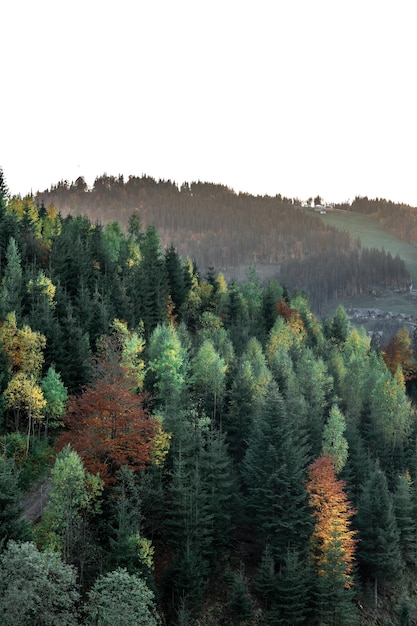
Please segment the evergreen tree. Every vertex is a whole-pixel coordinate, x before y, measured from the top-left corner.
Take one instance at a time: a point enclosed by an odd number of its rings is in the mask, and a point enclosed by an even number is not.
[[[414,514],[415,508],[413,500],[413,488],[410,476],[408,472],[399,476],[397,482],[396,489],[393,496],[395,516],[399,533],[399,540],[403,559],[406,564],[411,565],[416,565],[417,547],[417,522]]]
[[[311,576],[304,559],[301,559],[296,551],[292,550],[288,550],[281,568],[276,576],[275,587],[275,592],[271,610],[267,613],[269,625],[280,624],[287,626],[291,626],[304,623],[307,615],[307,608],[309,603],[310,585],[309,580]]]
[[[22,275],[22,262],[20,253],[15,239],[11,237],[8,244],[6,254],[6,267],[2,281],[0,296],[0,317],[3,321],[8,313],[14,312],[18,320],[21,318],[22,310],[22,298],[23,294]]]
[[[248,587],[248,583],[242,571],[239,571],[234,574],[232,583],[231,596],[228,606],[229,611],[232,615],[232,619],[237,620],[236,624],[249,623],[253,615],[253,609]]]
[[[6,211],[7,204],[9,196],[9,191],[4,173],[2,167],[0,167],[0,219],[3,218]]]
[[[360,568],[364,576],[373,580],[374,584],[374,600],[376,609],[378,601],[378,584],[383,585],[392,578],[400,580],[403,570],[403,560],[401,556],[400,535],[396,521],[392,496],[389,491],[385,474],[377,463],[365,484],[360,498],[356,522],[359,533],[359,539],[357,555]]]
[[[107,500],[109,509],[108,532],[110,551],[108,559],[111,570],[117,567],[124,567],[128,572],[143,576],[149,586],[154,584],[151,575],[153,564],[153,547],[150,541],[145,538],[142,528],[143,518],[140,486],[135,480],[134,472],[123,466],[116,475],[117,482],[110,492]]]
[[[10,539],[20,540],[29,538],[30,534],[30,528],[22,518],[21,493],[18,482],[18,472],[14,460],[0,456],[0,553]]]
[[[339,305],[334,314],[330,319],[326,320],[323,326],[324,334],[329,341],[334,344],[340,346],[346,341],[350,327],[350,323],[343,305]]]
[[[130,289],[130,295],[134,308],[136,325],[141,319],[145,329],[145,336],[149,337],[156,326],[166,321],[168,301],[168,287],[167,272],[164,258],[161,251],[158,234],[153,226],[149,226],[143,238],[141,245],[141,260],[132,277],[132,283]]]
[[[355,598],[354,589],[351,587],[346,587],[345,573],[343,563],[344,552],[340,542],[335,541],[331,547],[327,554],[327,559],[323,565],[322,572],[315,575],[312,587],[312,603],[314,608],[314,612],[318,619],[318,624],[325,624],[331,626],[357,626],[359,623],[359,617],[356,605],[354,604]]]
[[[241,359],[232,383],[230,398],[229,409],[224,421],[230,452],[236,462],[240,464],[245,454],[248,438],[252,424],[265,402],[272,376],[267,366],[261,345],[257,339],[251,338]]]
[[[165,262],[167,274],[168,288],[174,307],[173,314],[176,320],[180,322],[182,308],[187,296],[188,289],[185,281],[184,270],[179,256],[174,246],[172,245],[165,251]]]
[[[304,483],[306,466],[308,462],[308,450],[302,430],[288,418],[283,399],[275,384],[271,383],[265,406],[254,424],[249,437],[247,453],[244,459],[242,473],[246,495],[246,502],[249,518],[260,539],[269,543],[276,559],[282,558],[288,547],[302,551],[306,549],[306,541],[311,529],[311,522]]]
[[[338,473],[343,469],[348,457],[348,444],[344,434],[346,426],[345,420],[337,405],[333,405],[330,411],[330,415],[324,428],[323,437],[323,444],[322,451],[325,456],[330,456],[332,457],[336,472]]]

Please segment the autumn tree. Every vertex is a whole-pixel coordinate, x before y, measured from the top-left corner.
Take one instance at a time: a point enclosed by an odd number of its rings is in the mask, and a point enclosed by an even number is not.
[[[409,381],[415,377],[417,373],[417,365],[414,360],[412,342],[409,333],[406,328],[401,328],[392,338],[383,352],[383,358],[390,372],[394,375],[398,367],[401,368],[405,381]]]
[[[277,303],[277,315],[284,318],[286,322],[292,329],[296,336],[304,337],[306,333],[306,329],[302,318],[298,310],[294,308],[289,307],[284,298]]]
[[[151,461],[151,455],[155,435],[159,428],[159,422],[150,416],[144,405],[144,396],[132,391],[132,376],[121,363],[120,347],[109,338],[104,340],[102,352],[96,359],[96,374],[94,382],[87,386],[81,395],[70,398],[65,420],[68,430],[59,440],[58,447],[62,449],[68,442],[79,453],[88,471],[92,473],[99,472],[107,484],[114,482],[115,474],[119,468],[125,465],[134,470],[144,469]]]
[[[4,393],[4,397],[7,407],[13,411],[14,417],[15,431],[19,430],[22,416],[27,417],[27,452],[29,449],[30,439],[34,432],[35,421],[40,422],[44,416],[44,410],[46,403],[39,381],[44,358],[43,351],[46,342],[45,338],[41,333],[35,332],[26,324],[19,328],[16,321],[16,314],[12,312],[7,315],[5,322],[0,328],[0,344],[7,361],[9,381]]]
[[[327,601],[331,603],[331,598],[341,593],[343,598],[343,589],[349,590],[353,583],[353,570],[355,563],[356,537],[351,522],[351,518],[354,513],[344,489],[346,483],[337,479],[334,464],[332,457],[322,455],[311,464],[308,471],[309,477],[307,484],[307,489],[309,496],[309,503],[312,508],[315,525],[311,538],[311,556],[317,576],[320,604],[323,604],[323,588],[327,588]],[[346,623],[342,621],[332,621],[331,624]]]

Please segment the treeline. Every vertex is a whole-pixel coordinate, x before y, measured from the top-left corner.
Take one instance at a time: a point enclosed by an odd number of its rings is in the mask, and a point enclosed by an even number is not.
[[[417,358],[408,332],[401,330],[382,354],[362,330],[352,328],[343,307],[322,323],[313,313],[308,298],[273,280],[263,285],[253,266],[243,281],[226,283],[221,273],[210,270],[203,275],[171,246],[163,252],[155,227],[142,228],[136,213],[129,218],[126,232],[114,221],[104,228],[83,217],[63,217],[51,207],[38,209],[33,199],[9,199],[4,179],[0,179],[0,360],[0,616],[5,626],[18,624],[117,625],[122,623],[190,625],[373,624],[378,620],[411,625],[416,619],[417,513],[417,431],[413,398]],[[48,499],[34,524],[23,521],[20,494],[44,469]]]
[[[309,295],[314,310],[318,311],[330,299],[361,293],[370,288],[380,287],[407,288],[411,279],[401,259],[393,259],[383,251],[363,251],[346,233],[325,225],[316,215],[303,211],[290,198],[238,194],[224,186],[200,182],[178,186],[170,181],[157,181],[149,177],[131,177],[125,182],[123,178],[103,175],[95,180],[93,187],[90,191],[81,177],[73,183],[65,181],[37,195],[35,200],[38,206],[53,205],[61,214],[84,215],[104,225],[116,220],[126,229],[132,212],[138,212],[144,228],[151,224],[157,228],[163,249],[173,245],[182,258],[190,257],[204,273],[211,266],[232,278],[238,267],[255,263],[259,266],[272,265],[276,266],[275,278],[292,289],[301,289]]]

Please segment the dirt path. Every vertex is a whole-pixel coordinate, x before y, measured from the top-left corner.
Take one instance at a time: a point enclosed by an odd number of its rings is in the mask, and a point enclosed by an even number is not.
[[[21,503],[23,510],[22,517],[33,523],[39,520],[42,516],[45,509],[50,488],[50,482],[48,477],[42,477],[30,490],[22,499]]]

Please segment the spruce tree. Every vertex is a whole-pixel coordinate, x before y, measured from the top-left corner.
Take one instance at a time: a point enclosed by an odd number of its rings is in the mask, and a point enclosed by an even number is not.
[[[359,502],[356,524],[359,532],[359,540],[357,554],[360,569],[364,577],[373,580],[374,586],[374,601],[376,609],[378,602],[378,585],[383,585],[392,578],[399,580],[403,571],[404,563],[401,555],[400,536],[395,516],[393,499],[389,491],[386,476],[382,469],[376,464],[364,486]]]
[[[310,583],[311,573],[308,568],[305,558],[300,558],[299,554],[294,550],[288,550],[281,568],[276,576],[275,585],[275,591],[271,609],[267,614],[268,618],[268,622],[271,626],[281,624],[287,626],[293,626],[304,623],[307,615],[310,593]]]
[[[399,476],[394,494],[394,510],[399,533],[399,538],[402,556],[405,562],[409,565],[415,565],[417,554],[417,522],[414,514],[415,508],[413,500],[413,486],[409,474],[407,473]]]
[[[297,549],[301,552],[306,549],[306,541],[311,529],[307,496],[304,484],[306,467],[309,459],[308,450],[303,432],[288,416],[284,401],[274,382],[271,382],[265,405],[253,426],[248,441],[248,448],[243,463],[242,473],[248,518],[256,533],[263,542],[269,542],[275,558],[282,559],[288,547]]]

